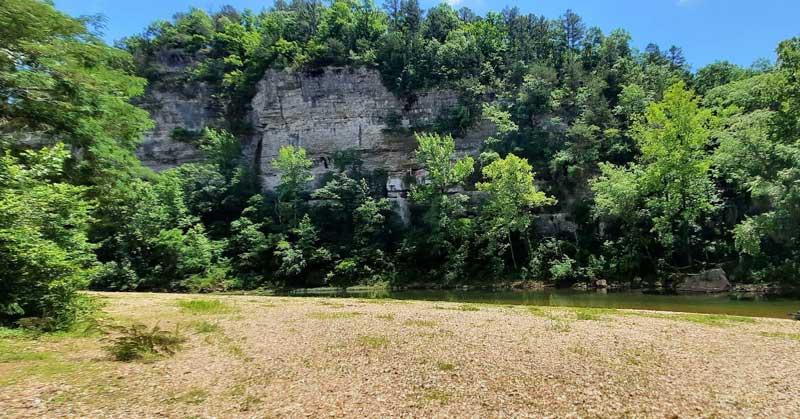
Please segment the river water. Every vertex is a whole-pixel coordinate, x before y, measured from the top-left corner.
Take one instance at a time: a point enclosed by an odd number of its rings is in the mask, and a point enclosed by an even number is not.
[[[410,290],[398,291],[386,289],[359,289],[343,292],[339,290],[325,289],[295,290],[288,294],[292,296],[325,296],[359,298],[387,298],[394,299],[518,305],[612,308],[719,314],[777,318],[789,318],[789,313],[800,311],[800,299],[771,298],[744,299],[728,294],[706,295],[667,295],[644,293],[640,291],[603,292],[549,289],[538,290],[489,291],[431,290]]]

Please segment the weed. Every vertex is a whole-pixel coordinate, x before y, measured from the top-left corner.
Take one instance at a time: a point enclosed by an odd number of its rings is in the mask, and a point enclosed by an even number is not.
[[[647,350],[643,348],[633,348],[623,351],[621,354],[622,361],[627,365],[632,366],[646,366],[657,365],[662,361],[662,357],[658,353],[653,350]]]
[[[374,349],[382,348],[388,346],[390,342],[388,338],[384,336],[379,336],[365,335],[357,338],[356,341],[359,345]]]
[[[455,365],[451,363],[443,362],[442,363],[441,361],[436,363],[437,368],[441,371],[445,371],[445,372],[449,371],[453,371],[455,369]]]
[[[221,301],[219,300],[193,299],[195,300],[179,300],[178,303],[183,311],[193,314],[223,314],[232,312],[234,310]]]
[[[439,324],[437,322],[429,320],[414,319],[410,319],[403,322],[404,326],[421,327],[435,327]]]
[[[549,313],[540,307],[536,306],[528,306],[527,309],[529,313],[535,316],[544,317],[550,317]]]
[[[569,351],[576,354],[584,357],[588,356],[592,353],[591,352],[587,347],[578,345],[577,346],[573,346],[569,348]]]
[[[45,379],[72,373],[79,371],[83,374],[86,374],[87,368],[84,364],[80,363],[63,361],[47,357],[42,359],[36,360],[32,363],[23,364],[13,370],[8,374],[0,375],[0,387],[16,384],[17,382],[34,377]]]
[[[380,314],[376,316],[377,318],[387,320],[394,320],[395,318],[396,317],[392,314]]]
[[[201,333],[213,333],[221,330],[221,328],[218,324],[205,321],[200,321],[193,323],[194,332]]]
[[[548,326],[548,330],[564,333],[571,331],[571,327],[569,321],[559,318],[551,317],[551,321]]]
[[[49,353],[32,351],[20,344],[13,344],[0,341],[0,363],[5,363],[23,361],[36,361],[45,360],[51,358]]]
[[[111,330],[117,336],[105,338],[110,344],[105,349],[118,361],[130,361],[155,356],[170,356],[175,354],[185,340],[179,333],[178,328],[173,332],[161,330],[158,325],[149,328],[142,324],[135,324],[130,326],[108,326],[107,329]]]
[[[450,400],[450,396],[445,390],[438,389],[432,388],[434,389],[427,389],[423,391],[422,396],[423,399],[434,402],[437,402],[441,404],[447,404]]]
[[[685,321],[707,325],[723,327],[729,326],[733,323],[756,323],[757,319],[750,317],[716,314],[680,313],[671,314],[654,312],[624,311],[620,311],[616,314],[624,315],[671,320]]]
[[[313,312],[308,314],[308,317],[313,319],[320,320],[330,320],[351,318],[363,314],[358,312]]]
[[[458,310],[463,311],[479,311],[480,309],[479,307],[474,305],[465,304],[458,307]]]
[[[438,338],[449,338],[454,336],[455,334],[452,330],[440,329],[435,331],[429,332],[423,332],[417,334],[421,337]]]
[[[208,396],[208,392],[201,388],[192,388],[186,392],[177,396],[173,397],[170,401],[175,402],[186,404],[197,405],[201,404],[205,401]]]

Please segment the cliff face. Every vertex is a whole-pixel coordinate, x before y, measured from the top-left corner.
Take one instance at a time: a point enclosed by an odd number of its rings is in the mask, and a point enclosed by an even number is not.
[[[204,156],[188,137],[199,134],[205,127],[217,126],[222,115],[221,108],[213,101],[210,88],[203,83],[185,82],[185,69],[195,61],[192,57],[183,56],[180,51],[161,53],[154,64],[160,76],[158,81],[149,87],[143,99],[138,105],[148,111],[155,124],[154,129],[147,134],[137,150],[137,154],[144,165],[154,170],[159,171],[186,163],[201,161]]]
[[[385,169],[389,174],[388,190],[406,189],[401,180],[408,175],[414,175],[417,168],[412,153],[417,144],[408,128],[430,125],[442,111],[457,105],[459,96],[453,91],[433,91],[420,94],[413,100],[405,101],[397,98],[383,86],[379,74],[374,70],[347,68],[330,68],[319,74],[269,71],[258,85],[257,95],[253,98],[251,121],[256,133],[253,139],[254,160],[258,162],[263,186],[271,190],[280,180],[270,163],[277,155],[281,146],[291,145],[303,147],[314,162],[313,172],[317,177],[334,168],[334,152],[342,150],[358,150],[366,169]],[[487,130],[486,124],[481,124],[465,137],[456,139],[459,153],[476,153]]]
[[[441,113],[458,104],[456,92],[440,90],[422,93],[410,100],[400,100],[384,87],[377,71],[360,68],[328,68],[316,74],[269,70],[258,84],[249,118],[254,130],[251,138],[244,140],[245,157],[256,166],[265,190],[272,190],[281,180],[270,164],[284,145],[303,146],[314,163],[313,170],[317,181],[327,172],[335,170],[334,154],[338,151],[357,150],[367,170],[382,169],[388,173],[387,189],[390,196],[401,208],[405,206],[406,179],[423,175],[414,161],[413,152],[417,145],[410,128],[431,125]],[[187,85],[168,81],[186,68],[182,60],[172,58],[159,69],[165,73],[166,80],[161,80],[156,88],[151,89],[141,105],[150,112],[157,125],[139,148],[138,155],[145,165],[157,171],[202,159],[202,153],[188,141],[174,139],[176,130],[184,132],[200,132],[204,127],[217,125],[221,114],[213,102],[209,89],[201,84]],[[483,121],[463,138],[456,138],[457,150],[460,154],[477,154],[482,141],[490,132],[491,125]]]
[[[381,169],[388,173],[386,188],[398,214],[408,222],[407,179],[425,176],[413,157],[417,145],[411,128],[431,125],[441,113],[458,104],[458,94],[452,91],[440,90],[421,93],[411,100],[400,100],[384,87],[377,71],[360,68],[328,68],[316,74],[269,70],[258,84],[249,119],[253,127],[253,135],[244,141],[244,158],[256,165],[264,190],[272,190],[281,180],[271,164],[282,146],[291,145],[303,147],[314,164],[313,171],[317,185],[325,173],[336,170],[334,158],[337,151],[357,150],[363,162],[363,167],[368,170]],[[157,87],[150,90],[141,106],[150,111],[157,125],[139,148],[138,155],[145,165],[157,171],[202,159],[204,155],[190,142],[173,138],[176,129],[199,133],[204,127],[221,125],[222,112],[213,99],[209,88],[202,84],[188,84],[177,81],[186,65],[182,58],[166,58],[161,70],[167,74]],[[457,152],[461,155],[478,153],[484,138],[492,134],[493,125],[483,119],[462,138],[456,138]],[[545,231],[564,231],[574,235],[575,225],[560,214],[550,215],[537,220],[537,229]]]

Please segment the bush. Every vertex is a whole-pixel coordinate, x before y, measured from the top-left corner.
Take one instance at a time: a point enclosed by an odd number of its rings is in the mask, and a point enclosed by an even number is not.
[[[223,292],[232,289],[242,288],[239,280],[229,278],[230,267],[224,266],[211,266],[205,273],[192,275],[187,279],[182,282],[183,287],[188,291],[194,293]]]
[[[180,335],[177,326],[174,332],[161,330],[157,324],[151,328],[142,324],[136,324],[129,326],[114,326],[108,327],[112,332],[116,332],[117,336],[106,339],[111,343],[105,348],[116,360],[125,362],[152,357],[173,355],[180,349],[181,345],[186,339]]]
[[[64,161],[70,153],[60,144],[52,148],[44,148],[38,151],[26,151],[19,157],[12,156],[10,152],[0,157],[0,256],[0,324],[10,324],[22,318],[42,329],[65,329],[77,320],[85,310],[85,301],[77,292],[87,285],[87,279],[94,271],[96,261],[86,234],[92,203],[84,198],[85,188],[52,181],[60,177]]]

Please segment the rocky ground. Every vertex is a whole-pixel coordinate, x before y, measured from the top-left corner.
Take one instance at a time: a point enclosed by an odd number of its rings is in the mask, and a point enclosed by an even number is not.
[[[369,417],[736,418],[800,418],[800,323],[784,320],[628,311],[398,301],[119,293],[99,294],[111,319],[120,322],[136,322],[172,330],[177,324],[187,341],[175,356],[127,363],[112,360],[103,349],[103,338],[68,335],[33,338],[0,334],[0,417],[96,417],[133,418],[157,417],[242,418],[279,417]],[[179,300],[221,300],[212,310],[193,310],[180,306]]]

